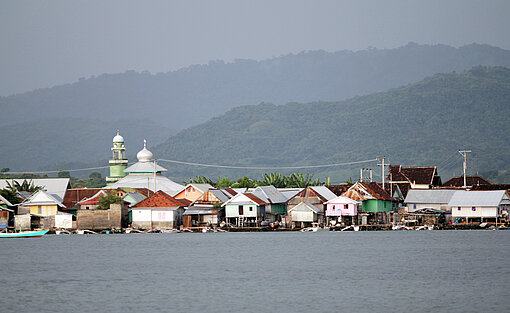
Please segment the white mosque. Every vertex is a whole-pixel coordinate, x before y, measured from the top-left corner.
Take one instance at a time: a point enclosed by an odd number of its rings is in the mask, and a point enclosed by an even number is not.
[[[175,182],[164,176],[161,173],[168,170],[156,164],[156,160],[153,159],[153,153],[146,148],[146,140],[144,140],[144,148],[137,153],[138,162],[124,169],[124,177],[119,179],[106,187],[107,189],[126,188],[147,188],[155,192],[156,191],[161,190],[172,196],[183,190],[184,186]],[[114,148],[113,149],[121,146],[124,150],[124,139],[117,131],[117,135],[113,138]],[[117,158],[123,158],[125,155],[119,156],[114,153],[113,158],[110,162],[110,167],[118,164],[111,161]]]

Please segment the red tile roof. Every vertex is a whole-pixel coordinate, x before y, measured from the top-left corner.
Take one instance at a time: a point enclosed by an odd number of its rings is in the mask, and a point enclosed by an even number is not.
[[[95,188],[87,189],[89,188],[84,189],[80,188],[81,189],[68,189],[66,192],[62,203],[66,206],[67,209],[71,209],[73,207],[79,202],[86,198],[89,198],[93,196],[103,188]]]
[[[388,179],[391,181],[407,181],[410,183],[421,184],[434,185],[439,183],[436,168],[435,166],[423,167],[403,167],[400,165],[390,165]]]
[[[142,207],[146,208],[149,207],[184,207],[188,205],[188,202],[185,202],[180,199],[176,199],[172,197],[164,192],[160,190],[151,196],[147,198],[136,204],[133,208]]]
[[[98,205],[99,203],[98,201],[101,196],[103,195],[107,195],[108,193],[107,191],[101,190],[100,191],[96,193],[96,194],[89,198],[87,198],[83,200],[78,203],[80,205]]]
[[[476,175],[474,176],[466,176],[466,177],[467,186],[488,185],[493,184],[489,181],[480,176]],[[444,186],[464,187],[464,177],[462,176],[458,176],[450,179],[442,185]]]
[[[346,184],[334,185],[327,185],[326,187],[330,190],[336,195],[339,196],[341,195],[349,189],[353,184],[351,183],[344,183]]]
[[[266,205],[269,204],[265,202],[256,196],[250,193],[243,193],[245,194],[242,194],[246,196],[259,205]]]

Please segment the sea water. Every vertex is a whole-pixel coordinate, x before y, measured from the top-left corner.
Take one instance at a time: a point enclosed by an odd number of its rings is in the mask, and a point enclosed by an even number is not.
[[[0,312],[510,312],[510,231],[387,231],[383,232],[337,232],[197,233],[84,235],[47,235],[41,238],[0,239]]]

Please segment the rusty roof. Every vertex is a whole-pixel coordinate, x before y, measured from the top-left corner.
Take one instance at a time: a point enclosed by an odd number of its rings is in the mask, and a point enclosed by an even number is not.
[[[374,182],[357,182],[342,195],[350,198],[354,200],[367,200],[373,198],[379,200],[385,200],[390,201],[395,200],[382,188],[381,184]],[[367,199],[367,193],[370,196]]]

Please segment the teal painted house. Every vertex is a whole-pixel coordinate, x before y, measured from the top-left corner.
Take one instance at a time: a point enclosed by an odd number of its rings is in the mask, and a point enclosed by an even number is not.
[[[357,182],[351,187],[342,195],[354,200],[362,201],[362,212],[369,213],[375,213],[388,212],[392,211],[393,198],[376,182]]]

